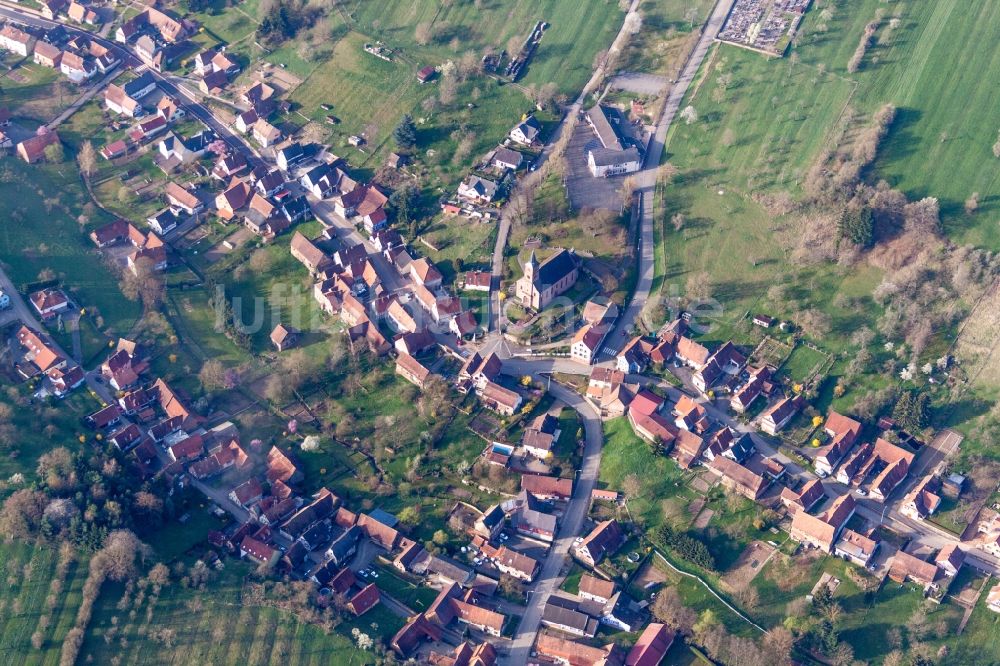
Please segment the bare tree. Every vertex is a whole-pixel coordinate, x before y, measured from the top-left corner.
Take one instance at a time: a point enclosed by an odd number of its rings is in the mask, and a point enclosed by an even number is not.
[[[96,152],[91,141],[85,141],[82,145],[78,157],[78,161],[81,172],[85,177],[90,178],[96,170],[97,164]]]
[[[979,202],[980,196],[979,192],[973,192],[966,200],[964,204],[964,208],[967,215],[972,215],[978,211],[980,204]]]

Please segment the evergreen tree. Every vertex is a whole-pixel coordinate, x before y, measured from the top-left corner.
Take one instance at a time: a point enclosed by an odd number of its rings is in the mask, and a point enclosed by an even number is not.
[[[870,247],[874,242],[874,218],[870,208],[864,207],[857,209],[848,206],[842,212],[838,224],[840,237],[864,248]]]
[[[405,114],[398,125],[393,132],[393,138],[399,148],[406,149],[413,148],[417,142],[415,123],[409,114]]]

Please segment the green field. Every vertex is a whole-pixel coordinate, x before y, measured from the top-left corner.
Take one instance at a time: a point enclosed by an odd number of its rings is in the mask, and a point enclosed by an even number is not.
[[[176,580],[164,587],[155,603],[147,588],[143,602],[133,593],[120,609],[124,589],[122,585],[104,584],[81,654],[81,661],[93,659],[94,663],[108,663],[117,656],[125,664],[183,664],[202,663],[238,665],[275,663],[302,664],[348,664],[359,665],[371,663],[372,655],[356,649],[348,638],[339,633],[325,634],[321,627],[298,621],[292,613],[250,603],[243,599],[243,580],[253,569],[248,563],[226,560],[224,572],[214,574],[205,591],[186,587]]]
[[[685,484],[686,477],[673,460],[661,455],[654,454],[646,443],[634,434],[626,418],[622,417],[604,423],[605,442],[602,452],[599,482],[604,487],[622,492],[625,479],[631,475],[638,475],[642,490],[627,502],[632,519],[643,521],[650,528],[663,522],[663,500],[679,496],[690,500],[690,491]]]
[[[824,12],[825,2],[806,15],[797,45],[784,60],[773,60],[730,46],[719,46],[704,83],[686,101],[697,109],[700,120],[690,125],[674,124],[668,151],[677,165],[697,170],[717,184],[749,191],[783,189],[796,193],[804,171],[829,139],[835,125],[849,107],[857,118],[867,117],[886,102],[897,106],[897,116],[869,178],[883,178],[912,198],[938,196],[947,233],[958,242],[1000,248],[1000,230],[993,219],[1000,186],[991,147],[997,139],[997,123],[992,112],[1000,54],[979,45],[995,43],[1000,35],[1000,6],[988,0],[911,3],[864,0]],[[846,66],[866,24],[874,18],[877,10],[885,14],[881,27],[858,72],[849,74]],[[980,211],[972,218],[963,212],[963,202],[972,192],[980,192]],[[717,98],[721,75],[732,77],[729,87]],[[898,27],[888,28],[892,16],[899,19]]]
[[[863,112],[870,112],[889,101],[900,111],[874,169],[873,177],[885,178],[913,198],[932,196],[939,197],[947,233],[958,242],[1000,249],[1000,230],[995,221],[1000,184],[991,147],[998,138],[994,91],[1000,78],[1000,52],[980,46],[1000,40],[1000,5],[990,0],[941,0],[929,3],[862,1],[835,13],[828,36],[815,33],[818,16],[808,16],[800,49],[803,64],[826,63],[832,72],[843,72],[865,24],[882,8],[888,17],[899,14],[900,24],[884,42],[870,49],[859,72],[852,76],[860,85],[851,103]],[[980,212],[971,219],[962,210],[965,199],[977,190],[981,195]],[[881,43],[885,26],[876,36]]]
[[[563,93],[575,96],[591,75],[594,54],[610,45],[619,28],[623,15],[615,0],[597,0],[581,3],[564,0],[517,0],[513,2],[439,2],[435,0],[391,0],[375,3],[364,0],[353,0],[345,4],[347,13],[359,28],[378,37],[391,48],[402,48],[417,69],[425,65],[439,65],[448,60],[456,60],[471,49],[478,58],[486,47],[504,49],[511,38],[525,40],[537,21],[546,21],[549,25],[532,60],[519,82],[525,85],[555,82]],[[424,22],[441,33],[426,46],[417,45],[415,28]]]
[[[4,662],[31,665],[58,665],[63,640],[73,623],[82,596],[81,591],[87,572],[86,560],[70,565],[59,594],[55,595],[51,607],[46,600],[51,590],[52,581],[56,574],[58,554],[55,549],[18,542],[0,544],[0,558],[3,574],[0,584],[0,618],[0,650]],[[39,650],[31,646],[31,636],[40,626],[39,622],[43,615],[48,618],[48,628],[42,633],[43,641]]]

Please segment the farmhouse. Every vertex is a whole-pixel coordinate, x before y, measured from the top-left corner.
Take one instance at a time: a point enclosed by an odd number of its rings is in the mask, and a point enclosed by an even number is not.
[[[35,38],[26,32],[19,29],[12,24],[6,24],[0,31],[0,48],[14,53],[22,57],[26,57],[32,54],[35,42]]]
[[[656,666],[662,662],[673,643],[677,633],[665,624],[659,623],[650,623],[643,632],[636,643],[626,657],[624,666]]]
[[[548,599],[544,608],[541,623],[545,626],[572,635],[589,638],[594,638],[598,627],[598,621],[580,609],[578,602],[572,599],[552,594]]]
[[[850,529],[844,529],[840,538],[836,543],[834,551],[835,555],[850,561],[859,566],[868,567],[879,546],[879,542],[872,539]]]
[[[804,404],[804,400],[799,396],[793,397],[783,397],[766,410],[760,420],[760,429],[764,432],[771,435],[775,435],[786,426],[801,409]]]
[[[408,353],[401,353],[397,356],[395,368],[395,372],[420,388],[423,388],[431,373],[428,369]]]
[[[575,550],[576,556],[587,565],[594,567],[607,555],[613,555],[624,543],[625,537],[616,520],[612,519],[599,523]]]
[[[573,479],[529,474],[524,474],[521,478],[521,489],[540,499],[547,500],[568,500],[572,497],[573,485]]]
[[[603,326],[594,326],[587,323],[576,332],[571,342],[570,355],[573,360],[589,365],[595,362],[604,339],[609,329]]]
[[[39,129],[37,134],[25,140],[18,144],[16,149],[19,157],[29,164],[34,163],[42,159],[45,155],[45,150],[48,146],[59,144],[60,140],[56,131],[49,131],[43,127]]]
[[[921,585],[927,590],[936,588],[939,570],[935,564],[918,558],[900,549],[891,561],[888,577],[899,583],[912,581]]]
[[[922,520],[933,514],[941,504],[941,496],[937,493],[938,487],[938,478],[931,474],[921,479],[903,499],[900,508],[900,514],[916,520]]]
[[[616,586],[614,581],[606,580],[597,577],[590,574],[584,573],[580,577],[578,595],[583,599],[597,602],[603,604],[608,602],[614,594]]]
[[[544,633],[539,635],[535,645],[535,649],[539,655],[557,664],[565,664],[569,666],[589,666],[600,665],[613,666],[621,663],[622,657],[621,649],[614,643],[609,643],[601,647],[595,647],[557,636],[553,634]]]
[[[47,42],[37,42],[34,49],[33,60],[35,63],[51,68],[59,68],[61,63],[62,53],[61,49]]]
[[[797,492],[786,487],[780,492],[779,500],[791,514],[801,510],[808,511],[818,502],[825,497],[825,492],[821,479],[815,478],[803,484],[802,488]]]
[[[854,513],[856,507],[856,503],[852,494],[848,493],[836,499],[825,513],[820,516],[814,516],[804,511],[798,511],[794,514],[789,534],[792,539],[827,552],[831,552],[838,536],[846,523]]]

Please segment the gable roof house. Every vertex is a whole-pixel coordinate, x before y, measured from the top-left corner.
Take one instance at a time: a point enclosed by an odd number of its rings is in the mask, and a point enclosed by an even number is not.
[[[529,493],[533,497],[545,500],[570,500],[573,490],[573,479],[550,476],[544,476],[533,474],[523,474],[521,480],[521,490]]]
[[[671,420],[659,413],[665,404],[664,399],[646,389],[642,389],[636,393],[628,408],[628,419],[635,433],[650,442],[658,441],[663,448],[669,450],[676,438],[678,430]]]
[[[933,514],[941,504],[942,499],[938,492],[938,481],[936,476],[931,474],[922,478],[903,499],[899,509],[901,514],[915,520],[922,520]]]
[[[614,581],[606,580],[597,577],[587,573],[583,573],[580,578],[578,596],[584,599],[598,602],[603,604],[608,602],[614,594],[616,586]]]
[[[104,93],[104,98],[105,106],[112,112],[119,115],[124,115],[134,118],[143,115],[144,111],[141,105],[138,101],[127,94],[124,89],[114,84],[109,84]]]
[[[735,346],[731,341],[728,341],[707,359],[705,363],[692,376],[692,383],[699,391],[706,392],[727,375],[731,376],[738,375],[746,364],[746,358]]]
[[[785,397],[780,399],[765,411],[759,422],[759,426],[762,431],[771,435],[775,435],[786,426],[801,409],[804,404],[804,400],[799,396],[793,397]]]
[[[252,128],[252,137],[264,148],[270,147],[281,141],[283,135],[281,131],[262,118],[258,118]]]
[[[575,549],[575,555],[586,564],[593,568],[607,555],[614,554],[624,543],[625,537],[616,520],[612,519],[599,523]]]
[[[216,197],[215,202],[217,215],[224,220],[230,220],[234,218],[237,212],[245,206],[250,199],[251,189],[247,183],[234,178],[227,188]]]
[[[296,231],[291,240],[290,249],[292,256],[305,266],[309,271],[314,276],[324,271],[333,265],[333,259],[300,232]]]
[[[423,365],[409,354],[404,352],[397,355],[395,369],[396,373],[402,376],[406,379],[420,388],[423,388],[431,374],[430,370]]]
[[[637,147],[624,145],[605,108],[598,104],[591,109],[585,114],[585,118],[597,137],[601,145],[587,150],[588,167],[594,177],[606,177],[639,171],[642,164],[642,155]]]
[[[175,182],[169,182],[166,187],[164,194],[168,204],[174,209],[182,211],[192,216],[200,212],[204,209],[204,205],[196,194]]]
[[[814,516],[804,511],[798,511],[794,514],[789,534],[792,539],[827,552],[831,552],[839,534],[856,509],[856,503],[852,493],[847,493],[835,499],[827,511],[820,516]]]
[[[32,54],[36,39],[34,36],[16,27],[15,25],[9,23],[0,30],[0,48],[14,53],[22,57],[27,57]]]
[[[859,566],[865,567],[869,566],[879,546],[879,542],[845,527],[833,550],[835,555],[850,561]]]
[[[935,564],[918,558],[900,549],[892,559],[888,575],[893,580],[900,583],[911,581],[919,584],[924,587],[925,592],[938,587],[937,583],[939,570]]]
[[[799,491],[794,491],[786,487],[782,489],[779,498],[780,502],[786,507],[791,515],[800,510],[808,511],[825,496],[825,492],[822,480],[815,478],[804,483]]]
[[[573,360],[590,366],[596,361],[605,338],[611,329],[604,325],[596,325],[586,324],[575,332],[571,342],[570,355]]]
[[[498,191],[498,185],[494,182],[475,175],[470,175],[460,183],[457,192],[457,196],[461,199],[473,204],[486,204],[492,202],[496,196]]]
[[[51,68],[59,68],[62,56],[62,50],[56,46],[47,42],[40,41],[35,44],[33,55],[33,61],[37,64]]]
[[[644,372],[650,361],[649,354],[655,345],[652,341],[647,339],[642,336],[634,336],[622,349],[618,354],[616,358],[616,368],[620,371],[627,374],[638,374]],[[584,318],[586,321],[586,311]]]
[[[824,426],[825,433],[831,437],[831,443],[825,446],[818,454],[815,461],[815,470],[822,476],[830,475],[836,467],[844,458],[853,446],[861,430],[861,424],[857,421],[844,416],[836,412],[830,412]]]
[[[18,156],[26,162],[32,164],[42,159],[45,155],[44,151],[50,145],[58,144],[60,140],[56,131],[46,129],[43,125],[34,136],[24,140],[17,145],[16,149]]]
[[[625,659],[625,666],[657,666],[662,662],[673,643],[677,633],[665,624],[653,622],[647,626]]]
[[[726,456],[717,456],[710,462],[710,468],[721,476],[722,484],[754,501],[758,500],[765,493],[772,483],[771,477],[766,474],[757,472],[742,464],[738,463]]]
[[[509,131],[509,137],[517,143],[528,146],[532,145],[538,140],[541,130],[540,124],[532,114],[525,118],[513,128]]]
[[[705,365],[710,356],[709,350],[704,346],[685,336],[681,336],[677,341],[675,349],[675,357],[682,363],[692,368],[697,369]]]

